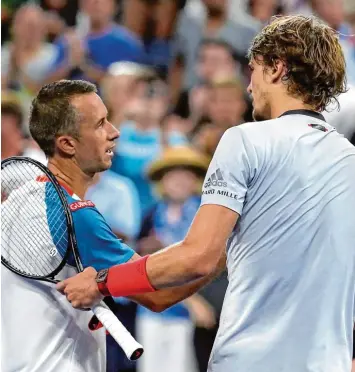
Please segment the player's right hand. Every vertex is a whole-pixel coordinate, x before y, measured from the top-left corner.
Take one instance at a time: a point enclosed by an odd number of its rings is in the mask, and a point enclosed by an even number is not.
[[[56,288],[60,293],[64,294],[73,307],[81,309],[91,308],[95,305],[99,303],[104,297],[100,292],[96,280],[97,271],[92,267],[88,267],[82,272],[73,277],[67,279],[57,284]]]

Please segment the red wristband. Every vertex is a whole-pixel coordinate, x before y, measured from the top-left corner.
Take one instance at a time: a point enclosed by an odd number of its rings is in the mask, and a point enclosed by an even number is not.
[[[98,288],[102,295],[106,296],[104,297],[110,296],[110,293],[105,282],[98,282],[97,284]]]
[[[146,270],[146,262],[149,256],[146,256],[136,261],[111,267],[108,272],[106,284],[108,290],[113,297],[122,297],[136,294],[140,293],[153,292],[155,291],[148,278]]]

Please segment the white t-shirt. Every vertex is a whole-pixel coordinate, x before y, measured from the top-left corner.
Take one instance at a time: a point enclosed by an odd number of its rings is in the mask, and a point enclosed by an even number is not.
[[[240,217],[227,243],[227,261],[229,284],[224,302],[219,329],[209,363],[209,372],[345,372],[351,371],[355,293],[355,148],[322,119],[321,115],[305,110],[295,110],[273,120],[245,124],[229,129],[222,138],[209,168],[203,188],[202,204],[216,204],[224,206],[238,213]]]

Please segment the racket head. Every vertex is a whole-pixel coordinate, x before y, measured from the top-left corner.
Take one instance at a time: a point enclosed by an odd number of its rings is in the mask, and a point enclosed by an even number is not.
[[[72,218],[64,191],[55,177],[46,166],[35,160],[24,157],[12,157],[1,161],[1,215],[2,219],[1,230],[1,263],[14,273],[28,278],[56,282],[54,278],[62,269],[66,263],[72,246],[73,226]]]

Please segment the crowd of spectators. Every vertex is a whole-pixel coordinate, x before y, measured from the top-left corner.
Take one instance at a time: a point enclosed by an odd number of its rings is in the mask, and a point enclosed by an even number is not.
[[[247,51],[252,39],[274,14],[316,14],[338,31],[346,60],[349,92],[339,99],[341,109],[326,114],[328,121],[355,143],[355,93],[351,85],[355,85],[355,2],[351,0],[64,0],[2,0],[1,77],[1,158],[25,154],[46,163],[45,158],[29,134],[27,121],[31,100],[42,85],[60,79],[86,79],[96,84],[100,95],[108,108],[110,121],[120,132],[111,170],[97,175],[86,196],[95,203],[118,237],[127,242],[143,256],[183,239],[199,205],[199,191],[209,162],[224,131],[231,127],[251,120],[251,103],[246,91],[249,81]],[[189,299],[160,314],[153,313],[124,299],[117,299],[117,315],[145,346],[145,357],[137,364],[127,362],[117,345],[108,335],[107,352],[108,356],[107,371],[182,372],[206,371],[209,354],[215,337],[224,294],[229,280],[225,274]]]

